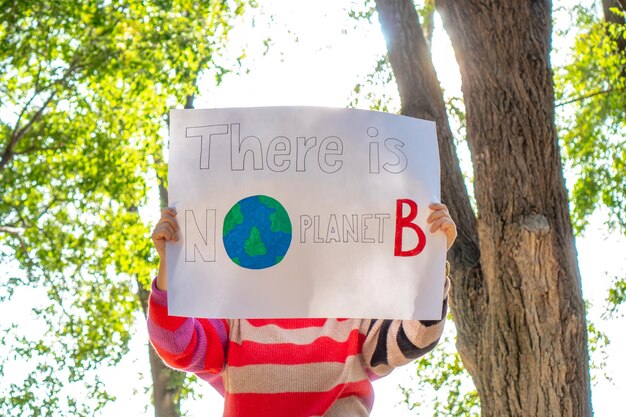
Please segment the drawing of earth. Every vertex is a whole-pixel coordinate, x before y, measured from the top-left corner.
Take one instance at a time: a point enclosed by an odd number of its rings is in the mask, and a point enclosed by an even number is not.
[[[223,241],[227,253],[233,262],[242,267],[249,269],[264,269],[278,264],[288,251],[292,237],[292,226],[288,214],[282,205],[276,200],[270,197],[262,195],[255,195],[243,199],[236,203],[228,212],[224,219],[223,230]]]

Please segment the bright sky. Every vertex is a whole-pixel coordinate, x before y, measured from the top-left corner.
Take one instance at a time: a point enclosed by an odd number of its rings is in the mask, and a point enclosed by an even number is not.
[[[283,105],[308,105],[346,107],[353,86],[370,71],[375,61],[385,50],[384,39],[378,28],[350,21],[344,8],[345,2],[333,0],[303,1],[275,0],[262,3],[269,13],[275,15],[274,22],[258,21],[255,29],[250,30],[248,24],[242,24],[232,34],[234,44],[248,44],[248,55],[253,59],[247,61],[248,75],[228,75],[221,86],[215,87],[208,82],[202,84],[201,95],[196,101],[196,108]],[[593,388],[593,404],[596,415],[606,417],[623,416],[623,405],[620,401],[626,391],[626,364],[622,356],[626,349],[626,319],[599,320],[612,277],[626,275],[626,240],[616,234],[608,234],[602,225],[603,217],[599,214],[594,216],[585,236],[576,240],[585,298],[592,303],[588,317],[612,339],[608,347],[605,371],[613,380],[613,384],[599,376]],[[152,408],[144,409],[145,405],[150,403],[150,392],[144,392],[140,387],[149,385],[150,377],[147,353],[147,334],[140,318],[136,336],[132,340],[130,353],[117,368],[100,371],[110,391],[119,400],[107,406],[103,415],[107,417],[153,415]],[[409,385],[411,376],[415,373],[414,366],[408,365],[389,376],[375,383],[376,400],[372,417],[429,415],[410,411],[403,405],[396,405],[403,399],[397,384]],[[453,53],[445,35],[440,29],[436,35],[433,51],[439,77],[448,95],[460,96],[460,81]],[[216,417],[222,414],[221,398],[206,385],[199,388],[204,398],[184,403],[190,417]],[[274,45],[267,56],[261,56],[262,40],[268,36],[273,39]],[[240,47],[234,46],[230,49],[235,56],[239,54]]]

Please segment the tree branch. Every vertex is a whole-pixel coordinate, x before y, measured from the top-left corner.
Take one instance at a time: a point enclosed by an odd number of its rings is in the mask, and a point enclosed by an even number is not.
[[[19,141],[30,129],[34,123],[38,121],[49,104],[56,95],[56,92],[53,92],[35,114],[25,126],[18,130],[18,123],[16,127],[4,151],[0,160],[0,171],[5,167],[15,154],[14,149]],[[24,109],[24,111],[30,102],[28,102]]]
[[[585,95],[576,98],[561,102],[555,104],[555,107],[559,107],[562,106],[587,99],[596,96],[604,94],[607,94],[615,92],[621,92],[626,91],[626,89],[625,88],[617,89],[609,88],[604,90],[598,91]]]
[[[0,233],[4,233],[16,236],[20,236],[25,231],[23,230],[25,229],[11,226],[0,226]]]
[[[19,151],[13,151],[13,155],[24,155],[34,153],[36,152],[55,151],[59,150],[63,148],[65,144],[61,142],[61,144],[57,146],[45,147],[38,147],[32,146]]]
[[[29,283],[33,281],[33,276],[32,271],[34,262],[30,256],[28,246],[23,236],[25,229],[23,228],[8,226],[0,226],[0,233],[5,233],[10,235],[17,239],[19,243],[20,248],[23,253],[25,258],[25,262],[21,263],[25,266],[25,271],[27,275]]]
[[[51,102],[57,95],[57,91],[53,91],[43,104],[25,126],[21,128],[19,127],[21,119],[34,99],[40,94],[42,90],[36,90],[31,98],[24,106],[19,116],[12,134],[0,158],[0,171],[5,167],[15,154],[14,150],[19,141],[29,132],[32,127],[42,116],[45,110]],[[61,78],[50,84],[49,89],[58,84],[66,86],[68,79],[77,68],[80,56],[76,56],[70,64],[68,68]],[[36,83],[38,84],[39,74],[38,74]]]

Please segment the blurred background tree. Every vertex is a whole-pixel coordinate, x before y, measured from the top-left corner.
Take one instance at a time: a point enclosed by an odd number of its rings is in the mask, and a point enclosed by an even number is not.
[[[0,298],[7,301],[19,288],[36,288],[47,295],[33,310],[36,334],[12,323],[25,318],[2,318],[2,343],[11,353],[2,364],[19,358],[29,365],[21,381],[1,385],[0,415],[59,415],[92,416],[110,400],[95,369],[117,363],[127,353],[131,325],[142,316],[156,260],[150,245],[149,228],[139,215],[139,208],[146,205],[148,192],[158,179],[166,179],[163,157],[169,108],[183,104],[196,93],[199,74],[213,74],[217,82],[243,55],[228,62],[223,57],[232,21],[242,14],[247,3],[242,0],[224,1],[155,0],[71,1],[30,1],[4,0],[0,6],[0,260]],[[184,374],[168,371],[151,351],[156,416],[179,416]]]
[[[615,0],[602,0],[586,5],[579,5],[570,10],[571,20],[576,24],[556,35],[568,36],[572,30],[576,32],[570,60],[566,65],[555,69],[557,124],[565,152],[565,163],[575,174],[576,179],[570,192],[573,225],[577,234],[584,234],[590,215],[599,209],[608,213],[606,223],[610,230],[614,230],[626,235],[626,9],[626,2]],[[619,305],[626,301],[626,276],[613,276],[613,287],[609,295],[609,313],[615,313]]]

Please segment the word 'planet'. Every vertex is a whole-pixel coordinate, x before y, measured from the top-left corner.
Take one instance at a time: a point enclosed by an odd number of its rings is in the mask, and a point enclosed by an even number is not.
[[[292,227],[290,219],[286,210],[278,201],[270,197],[262,195],[255,195],[243,199],[234,204],[224,218],[223,231],[223,240],[226,252],[232,261],[243,268],[252,269],[263,269],[276,265],[283,259],[289,248],[292,238]]]

